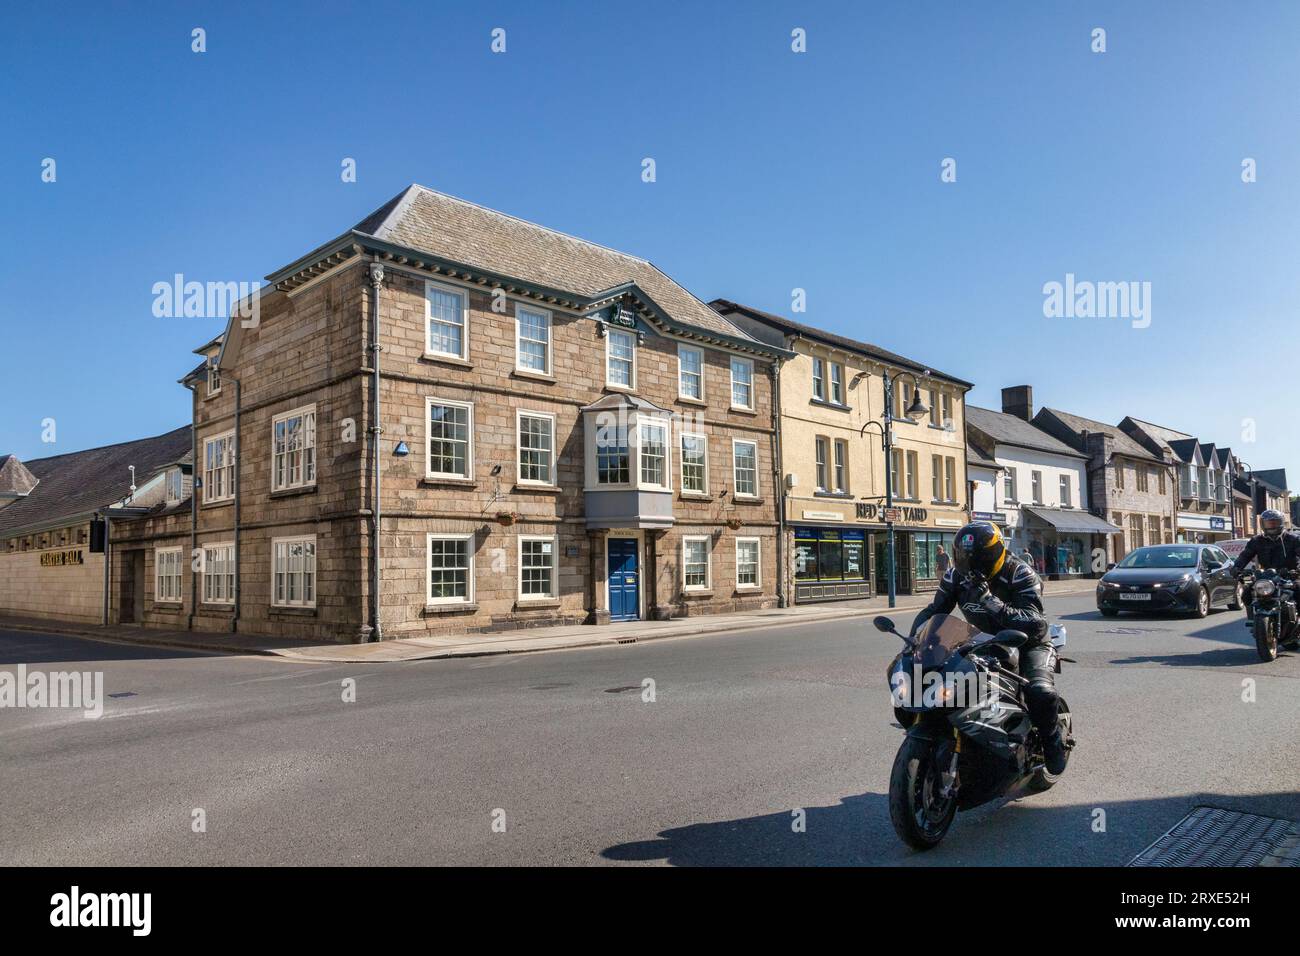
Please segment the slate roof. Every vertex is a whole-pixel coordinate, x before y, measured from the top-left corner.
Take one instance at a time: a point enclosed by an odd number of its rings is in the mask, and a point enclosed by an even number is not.
[[[30,493],[39,481],[14,455],[0,456],[0,497],[22,497]]]
[[[973,387],[972,383],[874,345],[829,332],[771,313],[722,298],[716,298],[708,304],[720,314],[738,313],[782,330],[786,334],[804,336],[845,350],[859,353],[884,363],[908,369],[917,372],[925,372],[934,377],[968,388]]]
[[[1161,461],[1148,450],[1143,447],[1130,436],[1117,427],[1052,408],[1045,408],[1040,413],[1045,412],[1053,415],[1067,427],[1077,434],[1087,431],[1091,433],[1101,433],[1111,436],[1115,453],[1149,461]]]
[[[120,500],[130,493],[131,476],[128,466],[135,465],[137,486],[164,464],[180,462],[191,450],[191,428],[187,425],[163,435],[25,462],[26,467],[39,481],[32,493],[0,510],[0,534],[9,534],[22,529],[55,525],[63,519],[73,519]]]
[[[1066,456],[1077,459],[1086,459],[1085,455],[1030,423],[1012,415],[967,404],[965,411],[966,423],[998,443],[1031,449]]]
[[[1267,469],[1253,472],[1252,477],[1268,486],[1277,493],[1282,493],[1288,491],[1285,469]]]
[[[984,467],[992,469],[1000,469],[1001,467],[994,459],[989,456],[981,449],[968,441],[967,446],[967,459],[968,465],[972,465]]]
[[[415,184],[355,225],[355,233],[526,282],[591,297],[629,282],[641,289],[677,322],[751,342],[752,338],[702,302],[646,260],[578,238]]]

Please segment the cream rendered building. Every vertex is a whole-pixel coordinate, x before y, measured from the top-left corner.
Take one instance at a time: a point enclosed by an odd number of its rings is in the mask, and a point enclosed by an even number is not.
[[[887,481],[892,483],[895,539],[896,591],[904,594],[933,590],[947,565],[953,535],[969,518],[964,409],[969,383],[885,350],[722,299],[710,304],[752,336],[796,353],[779,369],[781,567],[783,571],[782,598],[796,603],[865,597],[887,592],[885,499]],[[892,461],[886,462],[882,443],[887,383],[893,384]],[[926,413],[916,422],[905,416],[918,388]]]

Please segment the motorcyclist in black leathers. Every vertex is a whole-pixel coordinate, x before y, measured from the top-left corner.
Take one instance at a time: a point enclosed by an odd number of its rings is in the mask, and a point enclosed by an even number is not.
[[[1261,533],[1251,538],[1233,563],[1233,575],[1239,577],[1252,560],[1261,568],[1294,573],[1300,570],[1300,534],[1284,531],[1284,520],[1281,513],[1273,509],[1267,509],[1259,515]],[[1253,615],[1252,602],[1246,601],[1248,626]]]
[[[918,615],[912,627],[912,635],[934,614],[950,614],[959,606],[968,623],[991,635],[1009,629],[1025,633],[1030,640],[1020,648],[1020,675],[1027,680],[1026,699],[1029,715],[1043,740],[1046,769],[1055,775],[1064,772],[1068,754],[1057,717],[1057,696],[1054,684],[1055,650],[1048,641],[1048,626],[1041,597],[1041,582],[1033,569],[1008,551],[997,527],[984,521],[967,524],[955,536],[951,567],[945,574],[931,604]]]

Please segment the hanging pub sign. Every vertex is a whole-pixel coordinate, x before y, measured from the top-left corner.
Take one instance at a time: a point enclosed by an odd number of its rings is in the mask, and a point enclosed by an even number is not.
[[[636,327],[636,322],[634,314],[622,306],[617,305],[610,308],[606,318],[608,324],[620,326],[626,328],[632,329]]]
[[[40,566],[45,567],[58,567],[84,564],[84,552],[81,548],[71,550],[43,552],[40,557]]]

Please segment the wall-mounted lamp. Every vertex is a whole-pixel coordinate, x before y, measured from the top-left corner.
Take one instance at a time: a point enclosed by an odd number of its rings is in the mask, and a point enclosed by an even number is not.
[[[393,456],[403,457],[409,455],[409,448],[405,441],[399,441],[393,451]]]

